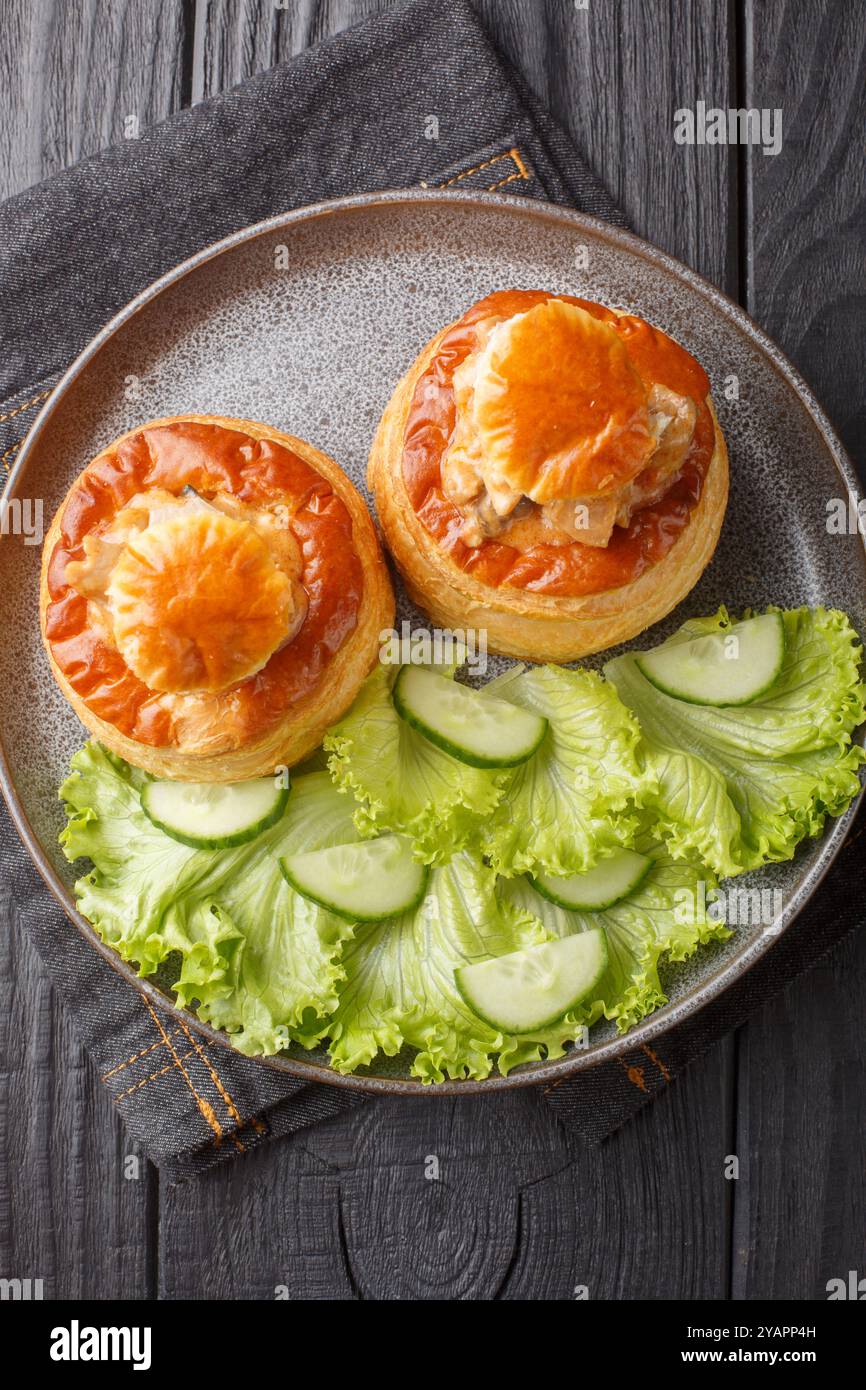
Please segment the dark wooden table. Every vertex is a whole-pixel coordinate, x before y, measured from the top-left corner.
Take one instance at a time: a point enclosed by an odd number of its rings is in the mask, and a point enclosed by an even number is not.
[[[0,1276],[43,1277],[46,1296],[78,1298],[571,1298],[582,1284],[593,1299],[825,1299],[827,1279],[866,1269],[866,935],[855,936],[697,1064],[675,1087],[597,1150],[564,1135],[533,1091],[504,1098],[376,1102],[338,1122],[258,1152],[192,1184],[171,1188],[132,1151],[117,1115],[81,1049],[0,887],[0,1129]],[[642,234],[726,289],[780,342],[811,382],[862,467],[864,401],[864,159],[866,11],[861,0],[587,0],[481,0],[478,6],[494,38],[574,137]],[[16,191],[122,137],[127,116],[152,124],[387,6],[385,0],[48,0],[0,0],[0,196]],[[700,99],[709,105],[783,108],[784,148],[776,158],[743,147],[672,145],[673,111]],[[426,1156],[439,1157],[440,1181],[425,1179]],[[724,1177],[727,1155],[739,1156],[739,1180]]]

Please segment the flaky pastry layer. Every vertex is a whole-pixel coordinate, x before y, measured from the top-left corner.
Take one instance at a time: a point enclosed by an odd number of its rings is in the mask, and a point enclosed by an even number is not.
[[[715,552],[727,504],[729,475],[727,450],[710,395],[706,399],[714,430],[714,445],[699,498],[683,531],[666,554],[629,584],[582,596],[539,594],[528,589],[483,583],[452,561],[420,519],[409,498],[402,468],[405,432],[417,384],[432,363],[452,325],[445,326],[422,351],[398,385],[379,423],[369,457],[367,480],[374,497],[385,540],[412,598],[438,626],[485,629],[490,651],[531,661],[572,661],[632,639],[670,612],[692,589]]]

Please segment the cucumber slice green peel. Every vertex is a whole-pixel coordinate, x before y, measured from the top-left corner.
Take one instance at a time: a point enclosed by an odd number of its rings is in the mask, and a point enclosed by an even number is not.
[[[304,897],[342,918],[354,922],[380,922],[414,910],[424,898],[429,874],[428,868],[413,858],[411,841],[400,835],[386,835],[376,839],[335,846],[280,858],[279,865],[283,876],[294,890]]]
[[[192,848],[217,850],[238,846],[253,839],[278,821],[285,812],[290,789],[276,783],[272,777],[237,783],[192,783],[158,780],[146,783],[141,794],[141,808],[154,825],[171,838]]]
[[[607,941],[603,929],[595,928],[517,951],[486,961],[461,967],[455,971],[455,982],[464,1001],[476,1016],[498,1031],[511,1035],[537,1032],[555,1023],[580,1004],[599,984],[608,963]]]
[[[652,861],[649,857],[627,849],[620,849],[588,871],[565,877],[559,877],[543,873],[530,878],[534,888],[544,897],[566,910],[597,911],[607,909],[635,891],[651,868]]]
[[[664,694],[688,703],[718,707],[742,706],[751,703],[769,690],[778,678],[784,662],[785,638],[781,613],[768,613],[736,624],[724,631],[684,641],[671,642],[637,656],[636,664],[646,679]]]
[[[459,761],[476,768],[511,768],[525,762],[536,752],[547,732],[548,720],[506,701],[487,696],[422,666],[406,665],[400,671],[393,690],[393,701],[398,714],[423,737]]]

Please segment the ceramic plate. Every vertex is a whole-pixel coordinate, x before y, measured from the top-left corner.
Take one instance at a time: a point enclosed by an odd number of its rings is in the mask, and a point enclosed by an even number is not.
[[[590,218],[524,199],[428,190],[352,198],[303,209],[248,229],[181,265],[135,300],[100,334],[64,376],[35,423],[13,469],[7,495],[43,499],[46,525],[75,476],[113,438],[146,419],[192,411],[257,419],[308,439],[338,460],[364,495],[367,448],[392,387],[427,339],[496,287],[542,287],[598,300],[642,315],[679,339],[706,367],[731,455],[733,489],[716,558],[687,600],[651,634],[658,641],[688,616],[712,612],[721,601],[733,607],[822,603],[846,609],[860,632],[866,631],[866,554],[861,536],[827,534],[827,499],[857,494],[856,475],[815,400],[779,351],[735,305],[687,269],[640,241]],[[8,538],[0,547],[5,638],[0,655],[0,738],[5,754],[5,791],[18,825],[43,876],[75,925],[120,973],[143,984],[75,911],[70,890],[75,875],[56,845],[62,818],[56,790],[85,732],[55,686],[38,638],[38,548]],[[593,1028],[591,1046],[556,1062],[531,1064],[503,1078],[431,1088],[438,1094],[509,1087],[561,1077],[646,1043],[717,996],[769,949],[813,892],[843,841],[853,810],[786,864],[752,876],[756,886],[781,889],[784,905],[776,932],[740,927],[725,946],[701,949],[692,961],[662,973],[670,1003],[621,1038],[606,1023]],[[288,1052],[262,1063],[344,1086],[418,1093],[404,1056],[348,1077],[330,1071],[325,1054]],[[225,1037],[183,1015],[191,1025],[223,1044]],[[424,621],[403,599],[402,616]]]

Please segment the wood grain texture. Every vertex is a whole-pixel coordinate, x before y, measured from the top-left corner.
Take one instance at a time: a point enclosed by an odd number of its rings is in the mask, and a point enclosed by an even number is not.
[[[506,1282],[520,1243],[520,1188],[565,1168],[572,1162],[568,1146],[535,1093],[525,1093],[502,1104],[492,1099],[381,1101],[218,1170],[197,1183],[161,1189],[160,1287],[164,1297],[272,1298],[288,1290],[292,1298],[409,1299],[492,1298]],[[552,1208],[547,1219],[560,1246],[574,1226],[573,1214],[567,1207],[560,1215]]]
[[[428,1099],[379,1103],[333,1126],[311,1133],[306,1146],[339,1173],[346,1257],[359,1298],[416,1300],[495,1299],[503,1288],[521,1244],[520,1197],[522,1188],[570,1165],[568,1144],[534,1092],[506,1098]],[[573,1240],[573,1211],[550,1211],[561,1260]]]
[[[171,1299],[203,1299],[318,1300],[355,1298],[356,1294],[344,1255],[338,1176],[333,1167],[307,1152],[302,1135],[293,1140],[270,1144],[193,1182],[170,1188],[162,1184],[159,1250],[159,1297]]]
[[[251,3],[247,0],[198,0],[195,6],[195,18],[192,81],[192,104],[229,88],[251,75],[268,69],[280,61],[280,33],[285,12],[272,3]]]
[[[731,1141],[731,1043],[725,1042],[698,1063],[673,1089],[599,1148],[588,1148],[559,1128],[536,1091],[505,1097],[376,1102],[305,1134],[215,1171],[195,1184],[160,1188],[160,1289],[164,1297],[274,1298],[274,1289],[291,1289],[291,1297],[432,1300],[571,1300],[582,1287],[590,1299],[724,1298],[727,1291],[730,1189],[723,1172]]]
[[[673,143],[673,111],[702,97],[725,104],[733,82],[733,33],[727,0],[652,0],[605,0],[581,10],[567,0],[477,0],[476,6],[500,48],[569,133],[627,215],[634,231],[677,257],[729,292],[735,288],[736,267],[730,255],[736,217],[733,152],[724,146],[696,148]]]
[[[730,1184],[724,1179],[724,1160],[731,1142],[732,1042],[726,1039],[697,1063],[674,1086],[600,1146],[588,1148],[571,1139],[571,1167],[525,1187],[521,1195],[521,1242],[501,1297],[512,1300],[601,1300],[720,1299],[726,1297],[729,1279]]]
[[[733,1297],[744,1299],[826,1299],[829,1278],[846,1278],[850,1269],[866,1270],[866,1090],[863,1083],[866,1060],[863,1021],[866,1004],[866,939],[861,932],[834,949],[828,960],[786,990],[742,1030],[736,1149],[742,1177],[734,1184]]]
[[[866,353],[866,170],[862,156],[866,107],[866,14],[859,0],[819,0],[808,6],[788,0],[752,0],[746,7],[744,101],[749,106],[783,109],[784,144],[777,157],[750,150],[746,163],[750,217],[746,227],[748,309],[798,364],[863,466],[866,462],[864,360]],[[735,1183],[733,1297],[825,1299],[827,1279],[866,1269],[866,1036],[862,1027],[866,1002],[866,935],[840,943],[823,965],[789,987],[742,1030],[736,1146],[747,1181]]]
[[[197,100],[223,90],[280,62],[284,62],[313,45],[372,15],[390,8],[396,0],[196,0],[196,36],[193,90]]]
[[[798,0],[749,0],[746,9],[746,76],[748,105],[783,109],[784,144],[780,155],[766,158],[758,149],[747,154],[751,217],[748,224],[748,307],[800,368],[815,390],[866,478],[866,402],[862,367],[866,354],[866,162],[862,143],[866,124],[866,10],[860,0],[817,0],[805,6]]]
[[[131,1144],[105,1090],[74,1035],[70,1022],[56,1003],[41,964],[19,928],[7,886],[0,887],[0,1195],[0,1278],[42,1280],[44,1298],[145,1298],[153,1295],[152,1239],[156,1218],[155,1172]]]
[[[0,197],[6,197],[108,145],[125,138],[127,118],[135,118],[140,131],[163,118],[183,103],[186,7],[182,0],[87,0],[4,0],[0,40],[0,88],[3,92],[4,119],[0,123]]]

